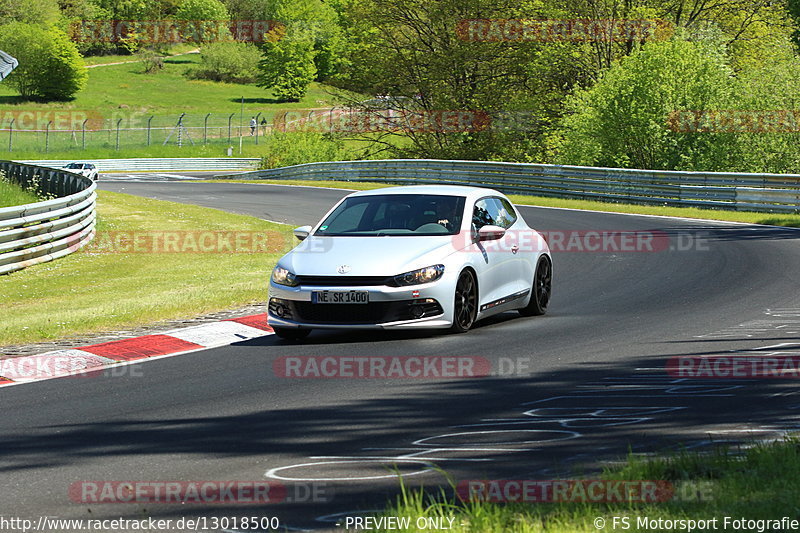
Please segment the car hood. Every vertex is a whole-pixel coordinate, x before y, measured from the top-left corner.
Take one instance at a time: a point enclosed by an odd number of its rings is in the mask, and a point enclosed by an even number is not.
[[[339,275],[337,269],[343,265],[350,266],[349,276],[383,276],[393,275],[440,263],[449,255],[455,252],[459,237],[451,235],[411,237],[386,236],[376,237],[322,237],[310,236],[278,262],[282,266],[299,275],[314,275],[318,276]]]

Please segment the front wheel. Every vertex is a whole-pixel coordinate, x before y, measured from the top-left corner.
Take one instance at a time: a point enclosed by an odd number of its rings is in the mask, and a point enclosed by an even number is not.
[[[465,270],[459,277],[456,285],[453,317],[452,332],[461,333],[468,331],[474,323],[477,315],[477,286],[474,275],[471,271]]]
[[[550,300],[552,289],[552,266],[550,258],[544,255],[539,258],[537,265],[531,290],[531,296],[529,304],[525,307],[519,310],[520,314],[524,316],[536,316],[545,314]]]
[[[292,328],[277,327],[273,327],[273,331],[279,338],[288,340],[299,341],[305,339],[309,335],[311,331],[310,329]]]

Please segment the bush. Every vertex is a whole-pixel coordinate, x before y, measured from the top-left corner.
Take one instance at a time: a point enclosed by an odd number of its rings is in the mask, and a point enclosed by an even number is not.
[[[275,42],[267,42],[263,44],[264,55],[259,65],[259,70],[258,86],[272,90],[273,94],[279,101],[299,101],[306,93],[309,85],[317,77],[317,71],[314,61],[315,55],[314,44],[310,39],[303,37],[285,37]]]
[[[218,0],[183,0],[178,8],[175,17],[178,20],[193,21],[227,21],[230,17],[227,9],[223,3]]]
[[[6,83],[13,87],[25,98],[40,98],[50,100],[67,100],[84,87],[88,76],[82,59],[77,49],[64,32],[54,28],[47,29],[36,25],[15,22],[0,27],[0,48],[19,60],[19,65],[7,79]]]
[[[676,110],[722,109],[731,105],[732,76],[723,53],[709,46],[675,39],[670,41],[649,43],[609,69],[601,80],[589,89],[576,91],[567,101],[568,116],[563,120],[551,146],[558,152],[558,163],[594,166],[689,170],[720,170],[727,165],[734,135],[721,133],[684,133],[673,131],[668,127],[668,116]]]
[[[192,78],[234,83],[252,83],[256,80],[258,73],[258,67],[261,56],[260,51],[252,44],[236,42],[222,42],[205,45],[201,50],[201,63],[199,67],[187,71],[187,75]]]
[[[275,168],[311,162],[348,160],[353,156],[345,150],[344,145],[340,140],[332,138],[328,135],[316,132],[278,132],[271,135],[266,135],[263,139],[267,156],[262,157],[261,168]]]
[[[140,58],[146,74],[157,73],[164,68],[164,58],[152,49],[147,48],[139,51],[136,55]]]

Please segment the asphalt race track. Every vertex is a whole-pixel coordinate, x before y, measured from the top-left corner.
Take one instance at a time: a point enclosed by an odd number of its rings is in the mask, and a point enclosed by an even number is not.
[[[313,332],[305,344],[291,344],[269,336],[239,344],[125,367],[130,371],[88,379],[58,379],[1,389],[0,452],[4,489],[0,498],[4,514],[34,518],[45,514],[64,518],[278,516],[282,525],[295,529],[328,529],[346,515],[380,507],[397,489],[396,471],[407,474],[407,483],[430,486],[444,481],[438,466],[459,481],[490,478],[557,479],[592,470],[604,459],[668,448],[702,449],[716,443],[776,437],[799,426],[800,398],[791,379],[678,379],[665,372],[666,361],[675,356],[800,354],[800,294],[796,269],[800,261],[800,230],[527,207],[519,208],[526,221],[537,229],[552,232],[596,231],[660,231],[667,245],[658,251],[554,251],[554,293],[548,316],[527,318],[511,312],[482,323],[465,335],[422,333]],[[202,205],[296,225],[313,223],[345,192],[305,187],[102,179],[99,188]],[[273,481],[285,484],[288,500],[270,505],[75,503],[69,497],[70,485],[86,480],[169,481],[214,480]],[[377,356],[482,356],[490,361],[493,376],[465,379],[289,379],[276,376],[274,361],[284,356]]]

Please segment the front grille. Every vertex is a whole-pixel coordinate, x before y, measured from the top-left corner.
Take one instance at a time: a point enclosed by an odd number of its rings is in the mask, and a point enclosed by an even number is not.
[[[407,300],[392,302],[374,302],[366,304],[317,304],[309,302],[285,301],[291,308],[293,319],[304,323],[337,324],[357,324],[380,323],[408,320],[439,315],[443,313],[441,306],[434,300],[428,299],[426,300]],[[415,308],[423,314],[414,314]]]
[[[298,275],[297,280],[300,286],[340,286],[344,287],[357,286],[395,286],[393,277],[379,276],[319,276]]]

